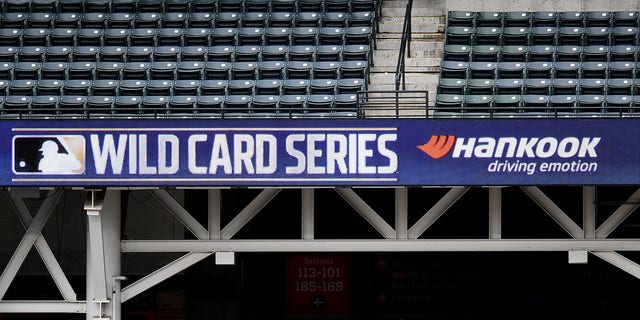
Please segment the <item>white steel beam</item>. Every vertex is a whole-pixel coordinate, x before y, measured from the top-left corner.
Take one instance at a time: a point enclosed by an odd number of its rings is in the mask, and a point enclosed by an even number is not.
[[[190,240],[128,240],[122,241],[122,252],[201,252],[206,253],[216,251],[255,252],[394,252],[398,251],[415,252],[493,252],[520,251],[524,252],[585,250],[590,251],[640,251],[640,239],[617,239],[595,240],[573,239],[520,239],[508,240],[474,239],[456,240],[444,239],[394,240],[379,239],[373,240],[358,240],[344,239],[342,240],[232,240],[212,241]]]
[[[623,204],[608,218],[596,229],[595,237],[599,239],[603,239],[608,237],[624,220],[640,206],[640,189],[638,189],[629,197],[627,201]]]
[[[15,277],[19,269],[22,265],[30,250],[33,246],[38,238],[41,237],[41,232],[51,214],[62,195],[65,192],[61,190],[52,190],[48,197],[44,199],[35,217],[32,221],[11,258],[0,277],[0,301],[4,297],[11,283]]]
[[[596,212],[596,206],[595,202],[596,198],[596,188],[592,186],[583,186],[583,221],[584,239],[595,239]]]
[[[490,187],[489,190],[489,239],[502,239],[502,218],[502,189],[498,187]]]
[[[122,291],[121,298],[121,302],[124,302],[132,298],[148,289],[191,266],[212,254],[212,252],[193,253],[193,252],[185,255],[164,266],[126,287]],[[195,240],[199,242],[204,240]]]
[[[469,187],[453,187],[430,209],[408,230],[408,239],[417,239],[441,216],[465,193],[471,188]]]
[[[208,231],[210,240],[220,240],[221,216],[221,189],[208,189]]]
[[[302,239],[307,240],[313,240],[315,236],[314,233],[315,228],[314,227],[315,205],[314,207],[315,201],[314,194],[315,190],[312,188],[301,188],[302,206]]]
[[[63,297],[67,301],[76,301],[76,294],[65,275],[46,240],[40,233],[35,242],[35,246],[46,267]],[[13,192],[9,192],[9,201],[12,206],[19,217],[21,223],[26,230],[33,220],[28,208],[22,199],[16,196]]]
[[[537,187],[533,186],[524,186],[520,188],[550,216],[571,236],[576,239],[580,239],[584,238],[584,231],[560,208]]]
[[[384,237],[387,239],[394,239],[396,236],[395,230],[383,219],[360,197],[350,188],[335,188],[335,191],[348,203],[372,226]]]
[[[11,300],[0,302],[0,313],[86,313],[86,303],[79,301],[74,302],[62,301],[44,301],[40,300],[36,301],[24,300]]]
[[[230,239],[243,227],[267,204],[279,193],[281,189],[275,188],[269,188],[264,190],[257,196],[237,215],[221,230],[221,239],[227,240]]]
[[[93,297],[87,297],[87,300],[92,300],[98,302],[107,302],[107,293],[104,244],[103,241],[101,216],[99,215],[99,211],[91,212],[89,210],[87,215],[88,227],[87,235],[88,241],[88,250],[87,254],[91,254],[87,262],[87,281],[91,281],[93,292]]]
[[[162,204],[197,238],[202,240],[209,239],[209,232],[185,209],[170,195],[166,191],[162,189],[157,189],[152,191],[152,195]]]
[[[608,251],[610,252],[591,252],[595,255],[611,264],[628,273],[635,277],[640,279],[640,265],[629,259],[615,252]]]
[[[399,188],[395,188],[395,223],[396,239],[406,240],[408,236],[408,189],[403,187]]]

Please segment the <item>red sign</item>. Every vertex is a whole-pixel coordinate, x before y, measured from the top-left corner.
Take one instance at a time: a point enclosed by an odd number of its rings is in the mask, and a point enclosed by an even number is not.
[[[341,315],[349,313],[349,259],[345,256],[291,256],[288,260],[288,292],[289,314],[294,315]]]

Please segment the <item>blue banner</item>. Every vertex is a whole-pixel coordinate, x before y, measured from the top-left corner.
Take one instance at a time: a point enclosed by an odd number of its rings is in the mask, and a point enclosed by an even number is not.
[[[182,120],[75,120],[71,121],[43,120],[0,121],[0,131],[2,135],[1,184],[5,186],[365,186],[540,185],[619,185],[640,184],[640,152],[636,147],[640,142],[640,127],[635,119],[570,119],[446,120],[386,119],[382,120],[243,120],[236,121]]]

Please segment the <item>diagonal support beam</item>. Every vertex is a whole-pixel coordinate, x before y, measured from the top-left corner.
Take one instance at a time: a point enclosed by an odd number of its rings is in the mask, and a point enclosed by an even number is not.
[[[148,289],[191,266],[212,254],[212,252],[206,252],[204,253],[189,253],[179,258],[139,280],[124,288],[121,295],[121,302],[124,302],[132,298]]]
[[[640,206],[640,189],[638,189],[629,197],[625,204],[621,205],[618,209],[597,228],[596,231],[595,237],[599,239],[603,239],[608,237],[624,220]]]
[[[430,209],[408,230],[408,239],[417,239],[440,217],[461,197],[471,188],[469,187],[453,187]]]
[[[170,195],[164,190],[160,189],[152,190],[152,195],[163,205],[194,235],[201,240],[209,239],[209,232],[181,205]]]
[[[10,285],[31,249],[39,237],[41,237],[41,232],[47,221],[64,192],[61,190],[56,190],[49,194],[49,196],[44,200],[31,224],[29,226],[22,239],[2,274],[0,277],[0,301],[4,297]]]
[[[572,219],[537,187],[533,186],[526,186],[520,188],[535,202],[565,230],[571,236],[576,239],[584,239],[584,232]]]
[[[360,197],[350,188],[335,188],[335,191],[346,201],[386,239],[395,239],[396,233],[394,229],[383,219]]]
[[[605,261],[634,276],[635,277],[640,279],[640,265],[629,259],[615,252],[611,251],[596,251],[592,253]]]
[[[265,189],[255,198],[231,221],[221,230],[221,239],[226,240],[230,239],[243,227],[267,204],[281,191],[281,189],[273,188]]]
[[[76,294],[65,275],[56,258],[42,234],[39,234],[35,242],[35,246],[46,267],[63,297],[65,301],[76,301]],[[27,207],[22,198],[17,197],[13,192],[10,192],[8,197],[10,203],[19,217],[21,223],[26,230],[33,220],[33,219]]]

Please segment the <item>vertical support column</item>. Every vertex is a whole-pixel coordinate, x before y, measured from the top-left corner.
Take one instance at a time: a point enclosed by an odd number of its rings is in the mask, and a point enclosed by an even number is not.
[[[220,189],[208,189],[208,224],[209,240],[219,240],[222,238],[220,236],[221,224],[220,220],[221,216],[221,193]]]
[[[313,240],[315,236],[314,233],[314,188],[301,188],[302,194],[302,240]]]
[[[502,197],[501,193],[502,189],[497,187],[490,187],[489,190],[489,239],[501,239],[501,201]]]
[[[86,293],[87,299],[87,307],[86,320],[97,318],[109,317],[114,320],[121,320],[121,305],[118,293],[114,291],[115,282],[120,278],[121,268],[121,253],[120,249],[121,239],[121,209],[120,204],[121,198],[120,191],[90,191],[85,202],[85,208],[88,218],[87,249]]]
[[[408,238],[408,189],[404,187],[400,187],[395,189],[395,219],[396,239],[407,240]]]
[[[583,186],[583,221],[584,239],[595,239],[596,213],[595,196],[596,198],[596,188],[593,186]]]

